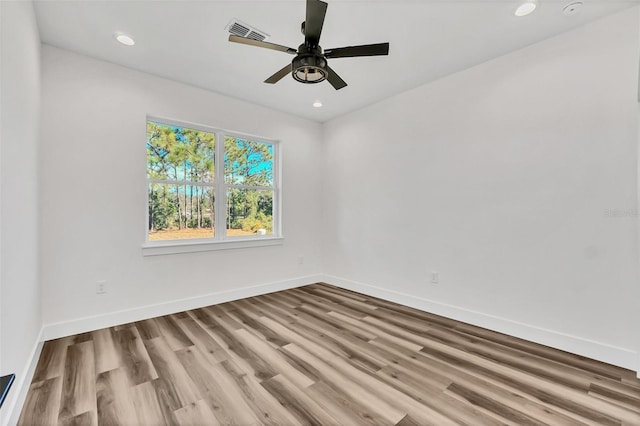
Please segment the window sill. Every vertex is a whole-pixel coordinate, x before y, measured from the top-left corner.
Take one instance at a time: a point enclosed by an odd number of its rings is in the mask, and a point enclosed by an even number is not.
[[[238,239],[222,241],[197,240],[183,241],[149,242],[142,245],[142,252],[143,256],[150,256],[176,254],[197,252],[221,250],[245,248],[271,246],[283,244],[284,237],[267,237],[265,238],[254,238]]]

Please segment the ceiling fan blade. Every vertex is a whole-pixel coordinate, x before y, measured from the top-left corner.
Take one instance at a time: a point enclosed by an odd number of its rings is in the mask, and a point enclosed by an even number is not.
[[[233,35],[229,35],[229,41],[242,44],[265,48],[273,50],[280,51],[294,55],[297,54],[297,50],[292,48],[276,44],[252,39]]]
[[[323,54],[328,58],[358,57],[367,56],[377,56],[388,55],[389,49],[389,43],[378,43],[380,44],[375,44],[344,47],[340,48],[326,49]]]
[[[312,45],[317,45],[319,42],[325,17],[327,8],[327,3],[319,0],[307,0],[306,13],[306,19],[304,25],[305,41]]]
[[[281,79],[292,71],[292,65],[288,64],[280,70],[275,73],[267,79],[266,78],[265,83],[274,84],[281,80]]]
[[[347,83],[332,69],[328,66],[327,65],[327,69],[329,72],[327,78],[328,82],[335,88],[333,89],[339,90],[347,86]]]

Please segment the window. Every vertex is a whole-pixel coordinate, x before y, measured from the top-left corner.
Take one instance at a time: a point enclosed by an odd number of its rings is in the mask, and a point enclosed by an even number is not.
[[[147,246],[192,242],[196,244],[216,242],[264,239],[279,237],[277,161],[278,146],[276,142],[196,125],[149,118],[147,122],[147,177],[148,185]]]

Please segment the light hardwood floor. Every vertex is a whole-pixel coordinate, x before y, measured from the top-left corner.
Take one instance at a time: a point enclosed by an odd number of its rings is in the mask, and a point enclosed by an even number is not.
[[[23,425],[301,425],[496,425],[500,424],[523,425],[640,425],[640,383],[630,371],[378,299],[323,284],[318,284],[152,319],[46,342],[18,424]]]

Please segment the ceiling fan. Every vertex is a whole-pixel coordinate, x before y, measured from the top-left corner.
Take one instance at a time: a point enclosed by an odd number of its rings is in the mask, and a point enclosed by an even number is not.
[[[318,83],[327,80],[337,91],[348,84],[328,66],[327,59],[339,58],[388,55],[389,43],[384,43],[344,47],[322,50],[319,43],[328,3],[318,0],[307,0],[306,11],[306,20],[302,22],[301,31],[305,38],[305,42],[296,49],[276,44],[233,35],[228,36],[230,42],[245,44],[284,52],[295,56],[291,64],[287,65],[267,79],[265,83],[274,84],[279,81],[290,72],[294,79],[303,83]]]

